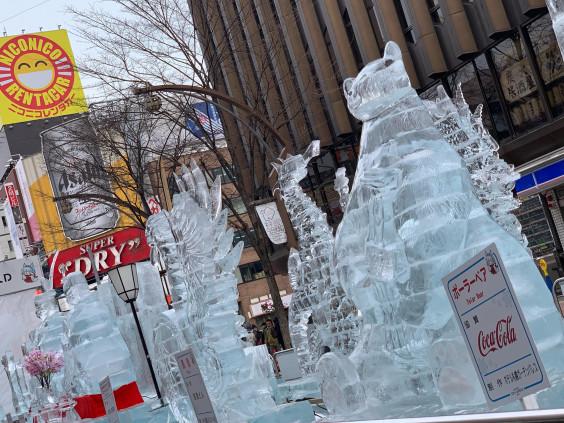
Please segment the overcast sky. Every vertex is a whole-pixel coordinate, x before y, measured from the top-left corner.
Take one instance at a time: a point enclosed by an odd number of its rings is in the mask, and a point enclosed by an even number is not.
[[[85,53],[89,46],[82,42],[78,37],[74,35],[74,23],[70,15],[65,12],[67,5],[73,5],[78,8],[88,8],[90,4],[94,4],[100,8],[112,8],[118,10],[106,1],[98,0],[0,0],[0,37],[17,35],[21,34],[23,29],[26,33],[57,30],[59,27],[68,31],[71,44],[75,58],[79,61]],[[87,97],[93,97],[94,93],[86,92]]]

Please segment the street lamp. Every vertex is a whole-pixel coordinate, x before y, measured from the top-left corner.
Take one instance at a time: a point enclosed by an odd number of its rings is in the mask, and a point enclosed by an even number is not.
[[[140,324],[138,318],[136,309],[134,303],[138,294],[138,280],[136,266],[136,262],[109,270],[108,276],[118,295],[123,301],[130,304],[140,337],[143,348],[156,392],[162,406],[165,406],[154,371]]]

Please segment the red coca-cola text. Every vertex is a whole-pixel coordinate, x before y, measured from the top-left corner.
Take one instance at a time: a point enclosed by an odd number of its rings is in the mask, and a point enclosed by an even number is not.
[[[495,330],[485,334],[480,330],[478,337],[478,344],[480,353],[483,357],[487,356],[490,352],[495,351],[511,344],[516,341],[515,329],[511,327],[512,316],[508,316],[506,319],[502,319],[497,322]]]

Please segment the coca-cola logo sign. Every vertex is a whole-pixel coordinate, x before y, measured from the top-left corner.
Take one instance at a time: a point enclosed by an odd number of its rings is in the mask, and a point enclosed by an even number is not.
[[[480,354],[485,357],[490,353],[499,349],[502,349],[516,341],[516,336],[514,328],[511,326],[512,316],[508,316],[507,318],[499,320],[496,325],[495,330],[485,333],[481,330],[478,335],[478,345]]]

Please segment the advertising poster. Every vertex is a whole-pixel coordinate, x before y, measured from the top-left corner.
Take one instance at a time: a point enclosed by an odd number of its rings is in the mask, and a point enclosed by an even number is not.
[[[24,258],[0,262],[0,296],[39,287],[41,286],[42,271],[37,255]]]
[[[23,201],[32,237],[35,242],[41,240],[41,236],[31,196],[30,188],[27,179],[24,169],[22,160],[19,160],[16,165],[15,168],[16,173],[21,190],[21,197]]]
[[[41,133],[43,154],[54,197],[58,198],[72,195],[79,196],[84,193],[84,198],[76,197],[56,201],[57,208],[64,235],[72,241],[79,241],[99,235],[109,231],[116,226],[119,216],[118,211],[110,205],[95,200],[96,195],[109,196],[113,194],[108,174],[100,170],[103,162],[100,150],[95,148],[96,144],[88,142],[89,137],[96,137],[88,119],[84,117],[70,121],[45,131]]]
[[[38,119],[72,114],[86,111],[86,103],[79,76],[76,70],[73,55],[66,30],[53,31],[31,34],[24,34],[0,38],[0,116],[4,125]]]

